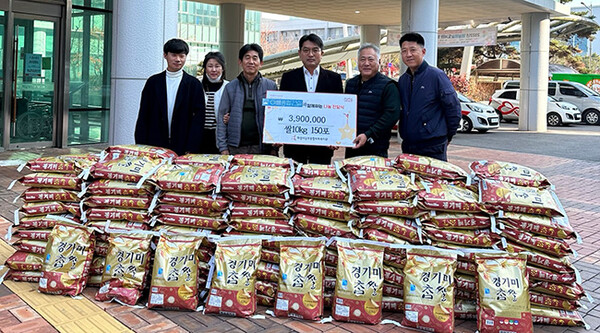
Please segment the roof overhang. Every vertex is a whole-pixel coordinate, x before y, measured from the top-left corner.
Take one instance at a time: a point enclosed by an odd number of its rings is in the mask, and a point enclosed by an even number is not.
[[[359,0],[332,1],[308,0],[203,0],[198,2],[213,4],[230,3],[234,2],[244,4],[246,9],[278,14],[357,25],[370,25],[397,26],[401,24],[401,14],[402,0],[373,0],[369,1]],[[508,19],[519,19],[523,13],[544,12],[554,16],[570,15],[570,7],[551,0],[439,0],[439,23],[440,27],[465,24],[477,25],[497,21],[504,21]]]

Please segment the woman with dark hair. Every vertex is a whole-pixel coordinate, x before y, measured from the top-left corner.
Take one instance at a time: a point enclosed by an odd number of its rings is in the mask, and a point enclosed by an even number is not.
[[[216,115],[224,88],[228,81],[225,80],[225,59],[221,52],[209,52],[206,55],[202,64],[203,72],[201,81],[204,89],[206,108],[205,123],[203,137],[204,141],[202,149],[202,153],[211,154],[220,154],[216,144],[216,132],[217,124]]]

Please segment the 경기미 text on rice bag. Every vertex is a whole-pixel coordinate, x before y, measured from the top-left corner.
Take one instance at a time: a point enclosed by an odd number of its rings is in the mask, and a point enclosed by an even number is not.
[[[311,320],[318,320],[322,317],[324,303],[323,296],[324,256],[325,244],[324,239],[316,239],[307,238],[299,240],[280,241],[280,266],[279,285],[274,312],[276,316],[287,317],[293,317]]]
[[[80,225],[60,222],[54,227],[49,237],[44,255],[44,263],[42,267],[42,275],[39,281],[39,285],[38,290],[43,293],[56,294],[75,296],[81,293],[85,287],[94,251],[95,237],[92,229]]]
[[[533,332],[529,295],[529,281],[526,268],[526,254],[497,253],[477,253],[475,259],[477,266],[478,305],[477,322],[480,333],[521,332]]]
[[[332,315],[335,320],[360,323],[375,324],[380,322],[382,313],[383,263],[384,247],[365,243],[357,241],[337,239],[338,260],[336,284],[333,304]]]
[[[149,268],[150,258],[150,243],[155,233],[139,231],[126,233],[115,233],[109,237],[109,247],[105,262],[105,269],[102,276],[102,285],[96,294],[95,299],[99,301],[108,301],[112,299],[117,299],[122,302],[129,305],[135,305],[139,299],[146,284],[146,278]]]
[[[433,332],[454,332],[454,283],[453,278],[457,264],[457,254],[446,250],[430,248],[415,248],[407,248],[407,260],[404,270],[404,302],[405,316],[402,322],[405,326],[418,328]]]
[[[198,290],[198,249],[203,241],[201,236],[174,235],[166,233],[161,234],[156,248],[148,304],[148,308],[155,308],[196,310],[199,301]]]
[[[211,313],[242,317],[252,316],[256,309],[256,294],[255,290],[256,272],[260,259],[262,243],[260,239],[232,237],[232,239],[226,239],[218,240],[214,256],[215,260],[215,266],[212,278],[212,283],[205,306],[205,313]]]

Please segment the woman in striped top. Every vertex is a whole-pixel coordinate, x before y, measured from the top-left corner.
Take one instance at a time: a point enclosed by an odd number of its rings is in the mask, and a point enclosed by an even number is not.
[[[218,110],[220,101],[224,88],[228,81],[224,80],[225,76],[225,60],[223,55],[219,52],[209,52],[206,55],[202,64],[203,70],[202,82],[204,90],[206,106],[205,123],[203,136],[203,140],[207,143],[203,145],[203,149],[202,153],[209,154],[219,154],[216,144],[216,114]]]

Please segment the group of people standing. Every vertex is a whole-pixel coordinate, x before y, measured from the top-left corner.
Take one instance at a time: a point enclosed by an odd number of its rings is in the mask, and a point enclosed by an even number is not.
[[[357,94],[357,135],[352,148],[346,148],[345,158],[370,154],[387,157],[392,127],[398,122],[403,152],[447,160],[447,146],[455,135],[461,119],[461,108],[452,84],[444,72],[424,61],[426,51],[424,38],[419,33],[406,33],[400,41],[402,59],[408,68],[397,82],[380,73],[380,49],[373,44],[363,44],[358,51],[358,68],[360,74],[348,80],[344,92],[341,76],[320,66],[323,54],[323,41],[315,34],[304,35],[299,41],[298,54],[303,66],[283,74],[279,89],[286,91]],[[280,144],[263,144],[264,107],[262,101],[268,90],[278,90],[275,82],[262,76],[259,71],[263,63],[263,49],[257,44],[246,44],[239,51],[238,60],[243,72],[230,82],[225,80],[225,61],[221,52],[209,52],[202,63],[203,74],[200,80],[182,71],[190,48],[182,39],[171,39],[164,45],[163,55],[167,63],[167,70],[151,76],[143,89],[135,134],[136,143],[170,148],[178,154],[193,153],[228,154],[266,154],[279,155]],[[287,145],[283,146],[283,155],[301,163],[329,164],[337,147]]]

